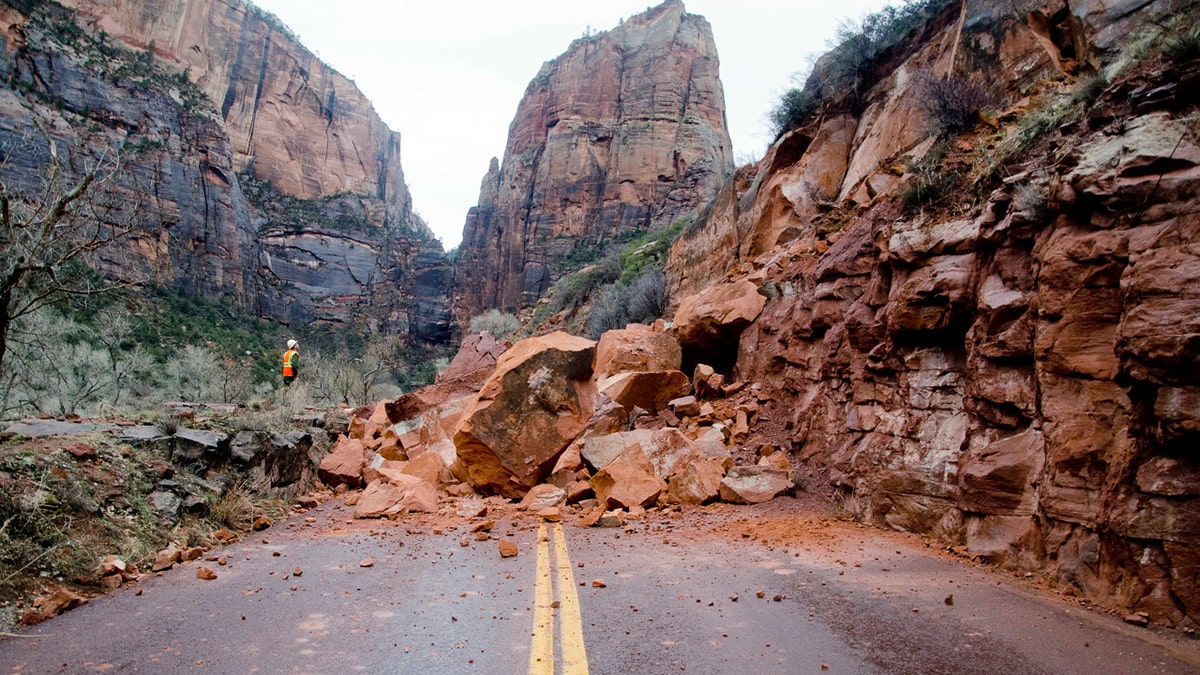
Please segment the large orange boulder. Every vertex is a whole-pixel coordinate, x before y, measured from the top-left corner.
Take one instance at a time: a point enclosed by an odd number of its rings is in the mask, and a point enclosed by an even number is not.
[[[721,461],[706,457],[683,465],[670,478],[668,487],[670,496],[682,504],[696,505],[716,500],[719,496],[725,471]]]
[[[434,486],[416,477],[404,474],[388,474],[369,484],[360,496],[355,506],[354,518],[378,518],[398,515],[407,512],[436,512],[437,496]]]
[[[445,370],[438,373],[435,382],[439,385],[455,382],[462,382],[476,388],[480,387],[493,372],[500,356],[511,346],[508,342],[498,341],[487,332],[467,335],[463,340],[458,352]]]
[[[600,392],[630,410],[639,407],[653,414],[665,409],[670,401],[688,394],[691,390],[691,379],[679,370],[636,372],[624,372],[601,380],[598,384]]]
[[[591,379],[595,350],[595,342],[559,332],[523,340],[500,357],[496,369],[473,401],[468,402],[454,436],[458,459],[457,472],[481,492],[519,498],[547,477],[561,453],[585,427],[595,408],[598,393]]]
[[[427,452],[407,462],[402,471],[406,474],[416,477],[436,487],[451,481],[452,477],[447,465],[441,456],[436,452]]]
[[[618,373],[679,370],[682,363],[682,353],[677,338],[669,333],[655,331],[648,327],[632,324],[625,329],[607,331],[601,336],[597,346],[595,370],[595,377],[598,381]]]
[[[607,508],[646,506],[654,503],[667,488],[667,483],[656,475],[654,466],[640,445],[634,445],[622,453],[592,478],[591,483],[595,491],[598,503]]]
[[[326,484],[332,487],[343,483],[355,488],[363,484],[362,473],[366,462],[363,442],[359,439],[342,437],[330,454],[323,458],[318,468],[318,477]]]
[[[675,333],[686,356],[689,352],[710,355],[713,365],[730,359],[721,353],[735,347],[742,332],[760,315],[766,305],[766,298],[759,293],[757,284],[747,279],[743,279],[732,283],[717,284],[684,299],[677,310],[674,320]]]

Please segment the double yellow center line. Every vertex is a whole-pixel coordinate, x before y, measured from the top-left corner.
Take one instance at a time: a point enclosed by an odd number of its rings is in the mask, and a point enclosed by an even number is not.
[[[561,523],[554,525],[554,554],[557,582],[552,575],[550,557],[550,541],[545,524],[539,526],[536,572],[534,622],[529,667],[529,675],[552,675],[555,671],[554,644],[555,586],[557,591],[562,672],[571,675],[585,675],[589,672],[582,631],[580,608],[572,570]]]

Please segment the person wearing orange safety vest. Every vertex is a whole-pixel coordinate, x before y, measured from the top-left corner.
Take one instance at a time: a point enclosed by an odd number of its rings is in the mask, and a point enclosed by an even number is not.
[[[299,354],[297,350],[298,342],[291,338],[287,343],[288,350],[284,352],[282,359],[282,373],[285,386],[290,385],[295,379],[298,373],[298,368]]]

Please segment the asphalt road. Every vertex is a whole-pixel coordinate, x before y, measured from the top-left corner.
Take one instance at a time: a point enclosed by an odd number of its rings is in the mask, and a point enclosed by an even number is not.
[[[469,531],[474,520],[426,516],[396,521],[349,521],[349,509],[334,502],[320,508],[313,524],[297,518],[217,551],[228,563],[197,561],[145,580],[0,642],[0,673],[136,672],[159,673],[804,673],[1200,673],[1200,642],[1176,635],[1128,626],[1118,619],[1053,597],[1027,581],[945,557],[916,539],[841,522],[813,521],[793,529],[785,500],[764,510],[726,506],[673,515],[654,514],[625,528],[579,530],[569,514],[561,526],[493,507],[493,539],[479,543]],[[520,555],[501,559],[497,539],[516,541]],[[195,575],[200,564],[214,568],[219,578],[205,582]]]

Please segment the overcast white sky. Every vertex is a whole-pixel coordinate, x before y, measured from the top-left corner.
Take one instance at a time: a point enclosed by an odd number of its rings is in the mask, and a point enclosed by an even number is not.
[[[621,19],[647,10],[649,0],[452,0],[252,0],[278,16],[325,62],[355,81],[388,125],[402,134],[402,164],[416,207],[448,249],[458,246],[467,210],[477,202],[479,185],[491,157],[502,157],[509,125],[527,85],[545,61],[555,58],[587,30],[609,30]],[[855,17],[886,4],[883,0],[842,0],[838,2],[795,0],[684,0],[688,12],[705,16],[712,26],[721,62],[720,66],[735,157],[739,163],[761,157],[770,139],[765,117],[780,93],[790,86],[792,74],[804,68],[808,54],[820,53],[842,17]]]

